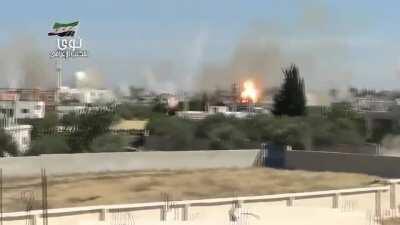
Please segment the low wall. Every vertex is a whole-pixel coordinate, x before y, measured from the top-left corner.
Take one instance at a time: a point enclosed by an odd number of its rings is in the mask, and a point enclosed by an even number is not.
[[[109,153],[66,154],[48,155],[32,157],[20,157],[0,158],[0,168],[2,168],[4,176],[28,176],[39,175],[41,168],[45,168],[47,173],[51,175],[55,175],[94,172],[117,171],[146,170],[183,169],[205,169],[209,168],[250,167],[254,164],[259,153],[259,150],[236,150],[206,151],[169,151],[131,152]]]
[[[317,171],[351,172],[356,173],[362,173],[386,177],[400,178],[400,157],[382,156],[359,154],[354,154],[330,152],[308,151],[298,151],[292,150],[290,151],[286,151],[285,156],[285,168],[290,169],[295,169]]]
[[[260,196],[225,198],[170,202],[171,210],[166,210],[166,202],[159,202],[138,204],[116,205],[104,205],[84,207],[57,209],[49,209],[48,212],[49,223],[58,225],[81,224],[121,224],[125,220],[135,221],[135,224],[157,224],[161,221],[169,220],[180,221],[215,221],[212,223],[195,223],[198,224],[228,224],[228,213],[234,203],[238,204],[243,211],[260,216],[258,222],[253,224],[267,224],[274,211],[287,207],[287,213],[291,207],[300,209],[303,215],[315,217],[313,213],[321,209],[334,209],[338,212],[358,212],[364,216],[371,215],[371,218],[379,217],[384,217],[388,210],[393,210],[397,213],[398,203],[396,197],[396,193],[390,190],[396,190],[397,180],[391,180],[388,185],[376,187],[325,191],[281,194]],[[26,224],[26,220],[31,220],[32,224],[42,224],[42,210],[35,210],[28,213],[24,212],[8,213],[4,213],[4,225],[21,225]],[[335,214],[331,219],[337,219],[338,214]],[[279,221],[285,218],[278,218]],[[324,223],[327,224],[336,224],[334,223]]]

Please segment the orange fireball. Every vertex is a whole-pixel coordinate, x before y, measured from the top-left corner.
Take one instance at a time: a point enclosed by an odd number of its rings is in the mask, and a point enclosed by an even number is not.
[[[254,103],[257,102],[258,96],[258,94],[254,84],[251,80],[248,80],[244,82],[243,86],[243,90],[241,94],[241,98],[244,100],[250,100]]]

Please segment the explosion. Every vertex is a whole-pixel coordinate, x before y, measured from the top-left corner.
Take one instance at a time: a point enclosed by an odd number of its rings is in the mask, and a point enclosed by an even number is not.
[[[246,101],[247,102],[251,101],[252,103],[256,103],[257,101],[257,94],[258,94],[254,84],[251,80],[248,80],[244,82],[243,86],[243,90],[241,94],[242,101]]]

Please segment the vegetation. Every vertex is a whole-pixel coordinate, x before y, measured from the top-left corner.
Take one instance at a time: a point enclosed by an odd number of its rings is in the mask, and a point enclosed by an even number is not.
[[[336,103],[327,109],[307,114],[304,80],[300,77],[298,68],[294,65],[283,70],[284,81],[279,91],[275,91],[273,115],[257,115],[242,119],[220,115],[214,115],[200,121],[187,120],[173,116],[174,112],[167,107],[166,102],[161,99],[156,99],[151,105],[142,105],[123,103],[115,111],[99,110],[89,111],[83,114],[70,113],[59,120],[55,114],[47,114],[45,119],[41,121],[32,121],[34,142],[30,154],[76,152],[93,152],[122,151],[131,142],[125,138],[108,133],[109,126],[117,119],[149,119],[147,128],[152,136],[146,138],[145,149],[164,150],[233,149],[252,148],[258,148],[261,143],[271,143],[281,145],[290,145],[297,149],[311,149],[316,146],[331,146],[340,144],[359,145],[371,140],[379,140],[378,134],[367,140],[365,122],[361,116],[353,111],[348,103]],[[208,103],[216,104],[220,103],[218,95],[223,95],[218,90],[213,94],[201,93],[196,95],[187,102],[188,106],[194,110],[204,110]],[[44,131],[56,131],[57,126],[61,126],[69,132],[65,137],[55,137],[52,141],[49,133]],[[130,87],[130,99],[135,100],[142,97],[145,90],[141,88]],[[351,91],[354,95],[361,92],[353,88]],[[181,103],[177,108],[181,110],[185,107]],[[336,90],[331,90],[331,95],[337,95]]]
[[[65,138],[66,137],[58,136],[43,136],[33,141],[32,142],[30,150],[25,154],[27,155],[36,156],[42,154],[61,154],[70,153],[71,149],[68,144]]]
[[[146,146],[150,149],[170,150],[177,149],[183,150],[192,149],[227,149],[258,148],[262,142],[267,142],[282,145],[291,145],[297,149],[309,149],[315,146],[329,146],[339,144],[363,144],[365,141],[365,132],[362,119],[350,113],[344,113],[341,108],[333,107],[326,116],[290,117],[286,116],[274,117],[267,115],[259,115],[243,119],[238,119],[221,115],[211,116],[201,121],[194,121],[167,116],[153,117],[150,121],[147,127],[154,138],[159,138],[158,144],[153,142]]]
[[[252,196],[285,193],[315,191],[372,186],[376,183],[377,177],[360,174],[324,172],[312,172],[296,170],[278,170],[266,168],[251,168],[241,169],[230,168],[226,169],[184,170],[168,170],[117,172],[87,173],[57,176],[52,176],[51,193],[48,197],[52,208],[56,208],[95,205],[120,204],[126,199],[135,202],[151,202],[160,201],[160,191],[173,193],[174,200],[200,199],[238,196]],[[28,183],[35,193],[40,192],[40,180],[35,177],[23,177],[7,180],[7,185],[13,188],[7,189],[7,194],[4,200],[4,212],[23,211],[22,204],[14,200],[16,196],[26,189]]]
[[[390,218],[392,219],[387,219],[383,221],[383,225],[400,225],[400,219],[398,218]]]
[[[115,115],[114,111],[108,110],[94,110],[83,113],[71,113],[63,117],[61,121],[62,126],[66,129],[70,130],[70,134],[68,136],[67,141],[73,152],[81,152],[90,151],[90,146],[92,142],[95,138],[107,133],[110,126],[115,119]]]
[[[124,136],[119,135],[115,135],[107,133],[97,137],[93,140],[90,146],[91,151],[94,152],[119,152],[124,151],[124,147],[128,146],[129,142]]]
[[[288,68],[283,70],[284,76],[284,80],[281,88],[278,94],[274,96],[274,106],[273,113],[279,116],[283,115],[292,116],[300,116],[305,115],[306,111],[306,104],[305,89],[304,80],[300,77],[298,69],[294,64]]]

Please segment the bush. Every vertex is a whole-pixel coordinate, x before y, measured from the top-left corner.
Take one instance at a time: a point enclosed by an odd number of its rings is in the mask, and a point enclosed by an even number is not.
[[[145,119],[149,118],[153,115],[152,108],[153,107],[147,106],[136,105],[130,104],[122,104],[118,107],[117,114],[124,119],[130,120],[133,119]]]
[[[67,141],[70,147],[74,153],[82,152],[90,150],[90,146],[92,142],[95,138],[100,136],[108,132],[109,128],[112,123],[116,118],[114,112],[110,110],[94,110],[83,113],[71,113],[64,116],[61,121],[62,125],[67,128],[72,128],[72,131],[68,137]]]
[[[341,144],[352,144],[357,145],[365,142],[365,138],[363,133],[362,120],[356,115],[339,111],[335,111],[328,117],[317,116],[309,117],[292,117],[284,116],[274,117],[266,115],[258,115],[244,119],[238,119],[221,115],[214,115],[200,121],[194,121],[182,119],[175,117],[169,117],[164,115],[151,118],[147,127],[152,135],[152,141],[156,136],[161,141],[157,144],[150,147],[161,150],[169,149],[174,150],[197,149],[205,148],[212,149],[228,149],[257,148],[264,142],[280,145],[290,145],[297,149],[312,149],[313,146],[331,146]]]
[[[64,137],[60,136],[44,136],[37,139],[32,142],[30,150],[25,154],[27,155],[31,155],[50,154],[59,154],[68,153],[72,152],[66,141]]]
[[[123,148],[129,145],[129,142],[122,136],[110,134],[104,134],[94,139],[90,147],[91,151],[94,152],[119,152],[123,151]]]
[[[162,141],[157,145],[151,147],[153,148],[159,149],[184,150],[189,150],[196,147],[192,144],[195,142],[194,133],[196,125],[194,121],[173,117],[164,116],[160,115],[161,116],[154,117],[150,120],[146,128],[149,129],[152,136],[161,137]]]

